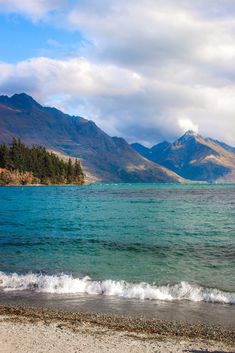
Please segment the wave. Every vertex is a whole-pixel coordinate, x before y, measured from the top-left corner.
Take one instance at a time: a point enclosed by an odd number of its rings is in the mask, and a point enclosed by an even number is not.
[[[66,294],[77,294],[81,293],[97,295],[112,296],[145,300],[177,301],[186,300],[194,302],[205,302],[225,304],[235,304],[235,293],[231,293],[212,288],[207,288],[184,282],[173,285],[158,286],[154,284],[149,284],[144,282],[140,283],[132,283],[124,281],[105,280],[101,281],[92,280],[89,276],[82,278],[74,278],[73,276],[64,274],[56,275],[47,275],[28,273],[30,274],[20,275],[16,273],[8,274],[0,271],[0,289],[4,291],[21,291],[28,290],[41,293]]]

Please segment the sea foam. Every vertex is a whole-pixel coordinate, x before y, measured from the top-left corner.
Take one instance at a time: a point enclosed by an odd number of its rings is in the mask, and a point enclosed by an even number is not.
[[[28,290],[43,293],[66,294],[77,294],[81,293],[129,298],[144,300],[178,301],[185,300],[196,302],[204,301],[205,302],[227,304],[235,304],[235,293],[231,293],[212,288],[207,288],[184,282],[180,282],[179,284],[171,285],[159,286],[155,284],[141,283],[132,283],[124,281],[105,280],[101,281],[92,280],[90,277],[78,278],[74,278],[73,276],[64,274],[56,275],[47,275],[28,273],[30,274],[20,275],[16,273],[8,274],[0,271],[0,289],[4,291],[21,291]]]

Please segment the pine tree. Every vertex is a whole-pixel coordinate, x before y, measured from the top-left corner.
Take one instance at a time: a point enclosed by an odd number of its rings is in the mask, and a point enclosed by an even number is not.
[[[81,166],[80,161],[77,159],[75,159],[74,170],[75,182],[79,183],[79,182],[83,183],[84,181],[84,176]]]
[[[10,153],[8,146],[6,144],[2,144],[1,146],[0,144],[0,167],[3,168],[10,168],[11,164]]]
[[[0,167],[9,170],[9,174],[5,173],[7,181],[11,179],[11,171],[15,179],[17,175],[22,182],[25,183],[29,180],[46,184],[58,184],[69,183],[84,184],[84,175],[79,161],[75,160],[74,166],[70,157],[67,163],[54,154],[49,152],[43,147],[34,146],[31,148],[28,147],[18,139],[14,138],[10,147],[5,144],[0,145]]]
[[[68,162],[67,169],[67,183],[71,184],[73,181],[74,176],[74,172],[71,158],[70,157]]]

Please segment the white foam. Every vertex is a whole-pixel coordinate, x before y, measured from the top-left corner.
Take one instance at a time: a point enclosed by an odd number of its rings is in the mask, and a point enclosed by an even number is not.
[[[130,283],[123,281],[115,281],[111,280],[97,281],[93,280],[88,277],[81,278],[75,278],[69,275],[64,274],[58,275],[44,275],[31,273],[24,275],[20,275],[16,273],[10,274],[6,274],[0,271],[0,289],[4,291],[20,291],[29,290],[44,293],[69,294],[77,294],[81,293],[113,296],[146,300],[152,300],[175,301],[186,300],[196,302],[202,301],[206,302],[228,304],[235,304],[235,293],[224,292],[217,289],[206,288],[184,282],[173,285],[159,286],[146,283]]]

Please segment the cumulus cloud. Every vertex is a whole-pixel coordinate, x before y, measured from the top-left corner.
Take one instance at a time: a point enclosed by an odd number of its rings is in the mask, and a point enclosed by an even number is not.
[[[125,136],[130,142],[137,141],[155,143],[163,139],[173,139],[187,129],[200,130],[200,134],[217,138],[235,145],[235,45],[234,41],[235,29],[235,6],[232,0],[143,0],[139,2],[132,0],[81,0],[77,2],[63,1],[34,1],[38,6],[38,10],[34,13],[29,2],[12,0],[6,1],[0,0],[0,4],[4,4],[5,10],[10,8],[32,16],[40,16],[54,24],[70,30],[79,30],[87,41],[77,56],[62,59],[34,58],[11,65],[3,62],[0,66],[0,88],[2,93],[15,93],[15,91],[25,91],[33,95],[43,103],[50,103],[66,110],[71,113],[76,113],[94,120],[109,133]]]
[[[94,64],[83,58],[73,58],[65,60],[59,60],[43,57],[39,57],[13,64],[8,64],[0,63],[0,83],[1,91],[10,91],[19,90],[19,85],[22,90],[29,92],[33,89],[34,94],[37,96],[41,94],[45,96],[55,94],[67,94],[73,96],[119,95],[121,96],[131,94],[141,88],[141,77],[137,74],[126,69],[110,65],[103,66]]]

